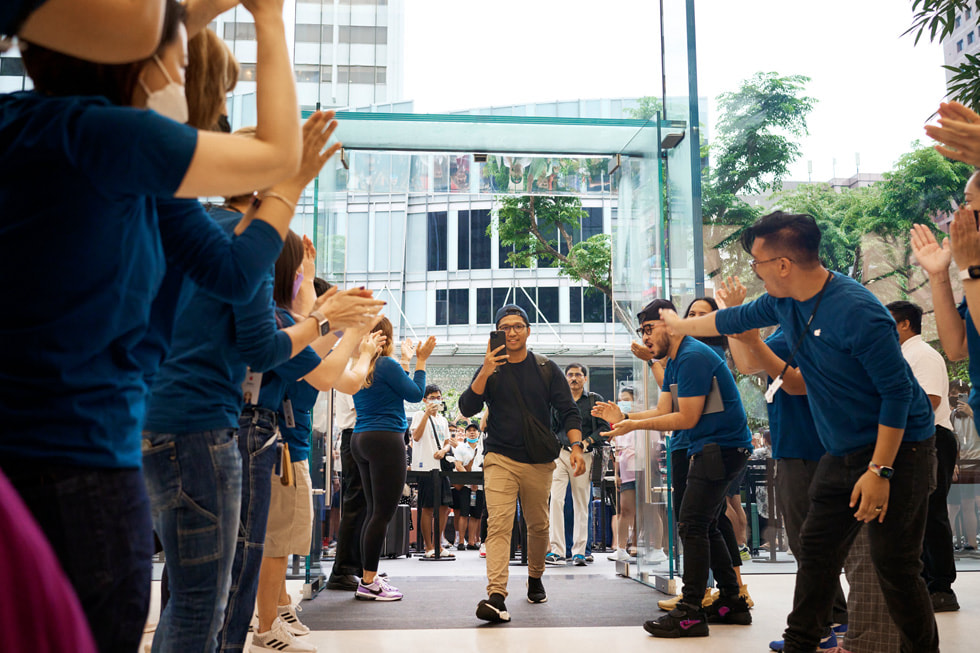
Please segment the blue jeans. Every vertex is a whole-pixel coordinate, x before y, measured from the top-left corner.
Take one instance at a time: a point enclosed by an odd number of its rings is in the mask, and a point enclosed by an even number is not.
[[[686,604],[700,607],[707,586],[709,566],[714,573],[718,587],[723,596],[731,597],[739,594],[739,587],[727,546],[717,524],[729,485],[745,467],[749,452],[742,448],[719,448],[708,443],[703,450],[691,457],[686,487],[679,513],[678,532],[684,548],[683,600]]]
[[[234,430],[222,429],[180,435],[144,432],[143,449],[144,475],[152,506],[154,528],[164,547],[171,598],[163,611],[153,641],[152,653],[184,653],[188,651],[214,652],[217,647],[217,637],[223,623],[230,582],[240,510],[242,467]]]
[[[1,460],[0,464],[46,536],[76,592],[99,650],[136,653],[141,640],[149,606],[151,581],[153,544],[150,508],[141,472],[133,469],[94,469],[21,460]]]
[[[884,522],[872,521],[866,525],[872,559],[890,615],[901,632],[901,653],[934,653],[938,651],[938,636],[930,598],[921,574],[921,558],[928,500],[936,484],[936,454],[933,437],[924,441],[902,444],[893,463],[895,474],[889,482],[888,510]],[[816,647],[828,620],[841,566],[862,523],[853,518],[857,508],[848,507],[854,484],[867,470],[873,451],[873,445],[846,456],[823,455],[810,486],[810,508],[802,527],[793,611],[788,615],[785,639],[787,653],[809,653]]]
[[[276,439],[277,425],[275,413],[262,409],[246,408],[239,420],[238,445],[242,461],[242,476],[240,520],[231,578],[231,584],[224,624],[219,640],[219,651],[241,651],[246,639],[249,625],[254,614],[259,572],[262,560],[271,492],[271,478],[277,455]]]

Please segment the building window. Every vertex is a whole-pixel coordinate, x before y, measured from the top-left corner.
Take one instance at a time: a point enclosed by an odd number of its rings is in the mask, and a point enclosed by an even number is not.
[[[436,324],[443,325],[464,325],[469,323],[469,289],[436,289]]]
[[[542,287],[537,289],[537,301],[538,309],[546,321],[552,324],[556,324],[559,319],[559,310],[558,287]]]
[[[240,63],[239,81],[255,81],[256,77],[256,64],[250,64]]]
[[[537,323],[537,311],[535,305],[536,300],[537,288],[532,288],[514,287],[510,302],[519,306],[527,313],[531,325]]]
[[[492,295],[493,289],[489,288],[477,288],[476,320],[478,324],[492,324],[496,307],[493,302]]]
[[[957,53],[962,52],[963,48],[963,40],[959,40],[957,43]]]
[[[427,271],[440,271],[447,270],[447,212],[428,212],[427,233]]]
[[[971,30],[967,35],[967,44],[973,44],[974,42],[974,32]]]
[[[23,63],[19,57],[5,57],[0,59],[0,76],[14,76],[18,77],[26,75],[25,74]]]
[[[387,43],[387,27],[357,26],[342,26],[339,27],[339,43],[362,44],[374,45]]]
[[[242,23],[234,22],[234,23],[224,23],[223,36],[224,40],[256,40],[256,31],[254,23]]]
[[[320,83],[320,72],[321,66],[313,65],[295,65],[296,82],[301,83]]]
[[[514,267],[508,259],[508,255],[514,251],[514,247],[511,245],[507,245],[499,244],[499,269],[510,269]]]
[[[323,32],[326,32],[320,24],[295,24],[295,41],[298,43],[317,43],[321,42]],[[329,31],[332,35],[332,30]]]
[[[490,236],[486,234],[490,223],[490,211],[485,209],[469,211],[460,211],[458,215],[458,269],[462,270],[471,269],[490,269]]]
[[[573,287],[569,289],[570,323],[600,323],[612,321],[612,313],[611,306],[604,294],[595,290],[587,291],[581,287]]]
[[[584,241],[595,235],[603,233],[603,209],[600,207],[588,207],[584,209],[587,214],[582,220],[582,227],[581,240]]]
[[[971,8],[967,8],[966,11],[966,18],[969,19],[972,17],[972,10]]]
[[[957,29],[961,27],[961,16],[957,15],[955,19],[955,28],[957,28]]]

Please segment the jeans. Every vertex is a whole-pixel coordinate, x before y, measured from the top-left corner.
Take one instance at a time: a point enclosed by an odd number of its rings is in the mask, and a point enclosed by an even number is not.
[[[223,624],[230,585],[240,510],[242,466],[234,429],[222,429],[180,435],[144,432],[143,449],[144,476],[152,507],[154,528],[163,545],[170,589],[170,599],[163,610],[153,641],[152,653],[198,651],[209,653],[216,651],[218,634]]]
[[[875,520],[867,524],[871,556],[890,615],[901,631],[903,653],[934,653],[938,651],[938,636],[930,598],[921,574],[921,557],[928,498],[935,486],[936,455],[933,437],[924,441],[902,444],[893,463],[895,473],[890,482],[887,513],[883,524]],[[826,455],[821,459],[810,488],[810,509],[802,528],[793,609],[789,615],[784,639],[787,653],[811,653],[817,645],[828,620],[840,569],[862,523],[854,519],[856,509],[848,506],[854,485],[867,470],[873,451],[873,445],[844,456]]]
[[[133,469],[95,469],[11,459],[0,461],[0,465],[43,531],[78,597],[98,649],[103,652],[136,653],[142,637],[150,600],[153,542],[149,503],[141,472]]]
[[[710,565],[722,596],[735,597],[739,592],[739,587],[727,546],[717,526],[718,516],[723,507],[728,487],[746,465],[749,451],[743,448],[719,448],[708,443],[703,451],[692,456],[683,501],[681,505],[678,526],[679,536],[683,544],[685,557],[683,577],[683,600],[686,604],[700,607],[708,581],[708,571]]]
[[[241,651],[246,639],[249,625],[254,614],[259,572],[262,561],[271,490],[271,478],[278,451],[276,445],[277,422],[275,413],[264,409],[248,407],[240,417],[237,439],[242,462],[242,473],[240,518],[227,607],[223,628],[219,637],[219,651]]]
[[[945,427],[937,426],[935,440],[937,463],[936,489],[930,496],[928,502],[922,560],[924,564],[923,575],[930,593],[952,591],[952,584],[956,578],[956,571],[952,543],[952,535],[947,506],[947,498],[952,480],[952,476],[958,453],[958,445],[955,435]]]
[[[366,502],[360,472],[351,450],[352,429],[342,430],[340,451],[342,471],[341,479],[342,495],[341,520],[338,529],[336,553],[331,575],[361,575],[362,565],[360,553],[360,543],[366,512]]]

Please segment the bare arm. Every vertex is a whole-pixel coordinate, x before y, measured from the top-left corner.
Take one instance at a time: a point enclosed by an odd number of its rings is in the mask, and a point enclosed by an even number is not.
[[[177,197],[222,196],[240,195],[259,189],[268,188],[296,174],[299,166],[301,148],[298,109],[293,72],[286,45],[282,13],[282,0],[248,0],[246,6],[254,16],[257,36],[256,92],[257,122],[255,139],[250,139],[214,132],[201,132],[189,167],[176,193]]]
[[[188,33],[188,38],[192,38],[207,26],[214,18],[239,4],[239,0],[186,0],[185,6],[186,10],[185,26]]]
[[[360,356],[353,366],[346,369],[335,383],[333,387],[346,394],[354,394],[362,388],[370,366],[371,361],[376,354],[380,354],[381,349],[386,339],[382,332],[373,332],[364,336],[361,340]]]
[[[708,337],[721,335],[717,329],[715,322],[717,311],[698,317],[682,319],[675,313],[668,309],[662,309],[660,314],[665,323],[677,333],[695,337]]]
[[[48,0],[27,18],[19,33],[21,39],[61,52],[98,63],[118,64],[142,60],[151,56],[159,45],[162,29],[165,3],[161,0]]]
[[[961,360],[967,356],[966,333],[964,321],[958,313],[952,291],[949,269],[952,258],[952,249],[948,237],[941,247],[929,227],[917,224],[911,229],[910,240],[915,258],[924,271],[928,274],[938,334],[943,348],[951,360]]]
[[[663,392],[656,410],[644,413],[630,414],[630,419],[624,420],[614,425],[613,429],[607,433],[601,433],[603,437],[613,438],[638,429],[661,430],[683,430],[692,428],[697,425],[703,411],[706,396],[690,397],[678,397],[678,412],[671,412],[672,402],[670,394]],[[666,406],[666,412],[660,412],[663,406]],[[645,416],[651,413],[659,413],[655,415]]]

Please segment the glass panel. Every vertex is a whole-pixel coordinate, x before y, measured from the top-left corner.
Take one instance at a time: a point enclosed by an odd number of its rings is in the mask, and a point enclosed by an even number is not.
[[[448,291],[445,289],[437,289],[435,292],[435,323],[438,325],[445,325],[448,321]]]
[[[406,263],[406,271],[410,273],[424,273],[427,268],[427,227],[428,215],[424,213],[409,213],[408,218],[408,232],[406,241],[406,250],[410,253]]]
[[[570,315],[569,319],[571,323],[581,323],[583,320],[582,305],[582,299],[583,289],[580,287],[571,287],[569,290],[569,297]]]
[[[427,242],[428,261],[427,270],[432,271],[447,270],[447,211],[428,213]]]
[[[391,240],[391,235],[390,214],[387,212],[376,212],[374,218],[373,249],[371,253],[373,261],[371,267],[371,272],[384,271],[390,269],[389,262],[389,255],[391,251],[390,245],[400,241]]]
[[[538,304],[538,308],[545,320],[552,324],[556,324],[559,320],[558,287],[539,287],[537,295]]]
[[[492,289],[488,288],[477,288],[476,321],[481,324],[491,324],[493,321],[493,317],[495,310],[492,301]]]
[[[347,234],[347,272],[362,273],[367,272],[369,244],[368,235],[369,226],[368,213],[349,213],[348,217]]]
[[[458,269],[463,270],[469,269],[470,263],[470,211],[458,211],[458,218],[457,243]]]
[[[487,233],[491,222],[491,213],[488,208],[470,211],[470,261],[471,269],[491,269],[491,236]]]
[[[449,289],[449,304],[448,308],[449,324],[454,325],[469,324],[469,289]]]

